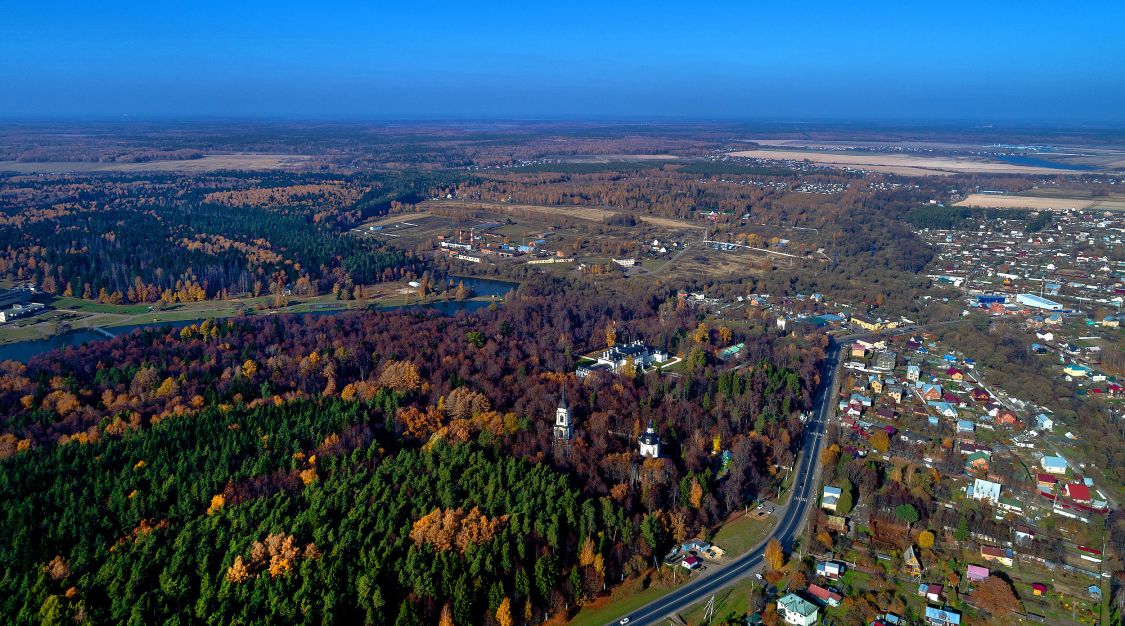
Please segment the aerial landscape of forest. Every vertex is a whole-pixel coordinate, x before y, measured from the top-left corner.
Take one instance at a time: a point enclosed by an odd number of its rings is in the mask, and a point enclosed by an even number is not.
[[[1125,610],[1125,126],[1121,68],[1099,78],[1084,69],[1125,53],[1125,46],[1097,24],[1119,24],[1120,6],[984,8],[971,25],[953,8],[827,7],[798,26],[780,5],[639,17],[620,7],[526,7],[302,6],[64,6],[65,12],[19,6],[0,29],[9,89],[0,94],[0,524],[0,623],[21,624],[720,625],[1121,625]],[[947,53],[918,46],[938,26],[960,32]],[[1086,47],[1065,50],[1059,37],[1081,26],[1091,35]],[[750,38],[735,23],[777,24]]]

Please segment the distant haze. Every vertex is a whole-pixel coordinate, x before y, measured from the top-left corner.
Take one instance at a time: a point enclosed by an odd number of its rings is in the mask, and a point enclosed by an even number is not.
[[[630,117],[903,120],[969,120],[987,122],[1125,123],[1125,2],[761,3],[572,2],[568,3],[372,2],[23,2],[6,4],[0,29],[0,118],[238,117],[363,118],[626,118]]]

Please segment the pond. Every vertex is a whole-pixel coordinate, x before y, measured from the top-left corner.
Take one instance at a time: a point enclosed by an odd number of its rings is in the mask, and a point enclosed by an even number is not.
[[[0,360],[13,360],[26,362],[33,357],[51,350],[81,345],[91,341],[99,341],[126,334],[138,328],[155,327],[180,328],[205,321],[201,318],[197,319],[110,327],[105,329],[87,329],[75,330],[49,338],[22,341],[0,345]],[[460,312],[473,312],[485,308],[517,287],[519,283],[488,279],[461,277],[452,277],[455,282],[461,281],[478,296],[488,296],[489,300],[440,301],[426,304],[404,305],[385,307],[372,306],[373,310],[386,312],[429,309],[445,315],[454,315]],[[333,315],[350,309],[324,311],[300,312],[295,315]]]

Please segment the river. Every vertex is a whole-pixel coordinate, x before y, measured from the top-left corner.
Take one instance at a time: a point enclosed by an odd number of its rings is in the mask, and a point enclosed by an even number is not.
[[[0,345],[0,360],[14,360],[24,362],[37,355],[56,349],[81,345],[91,341],[99,341],[109,339],[107,335],[96,330],[80,329],[48,338],[16,342]],[[384,307],[372,306],[373,310],[386,312],[429,309],[445,315],[454,315],[460,312],[473,312],[492,304],[492,300],[467,300],[463,301],[440,301],[426,304],[404,305]],[[452,277],[456,281],[461,281],[478,296],[500,298],[518,286],[518,283],[489,279],[462,277]],[[136,329],[152,327],[180,328],[204,321],[205,317],[198,319],[109,327],[104,330],[114,336],[126,335]],[[334,310],[292,313],[296,315],[331,315],[355,309]]]

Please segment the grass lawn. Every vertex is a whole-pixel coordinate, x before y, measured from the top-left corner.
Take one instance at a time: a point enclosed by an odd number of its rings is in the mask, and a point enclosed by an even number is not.
[[[754,586],[761,583],[752,578],[746,577],[716,592],[712,622],[717,623],[725,616],[731,613],[742,615],[749,612],[749,594]],[[704,600],[679,613],[687,624],[703,624],[707,600]]]
[[[601,626],[615,621],[670,592],[669,588],[651,586],[639,592],[631,593],[627,588],[631,586],[627,583],[614,591],[610,597],[600,599],[596,602],[582,608],[568,623],[572,626]]]
[[[739,514],[723,524],[711,538],[710,541],[724,550],[728,559],[736,557],[748,551],[759,543],[769,534],[776,522],[775,515],[768,516],[757,520],[752,511],[750,515]]]
[[[57,309],[68,309],[78,311],[96,313],[112,313],[128,315],[132,315],[144,313],[149,309],[150,305],[146,304],[119,305],[107,304],[100,304],[96,302],[72,297],[58,297],[50,305]]]

